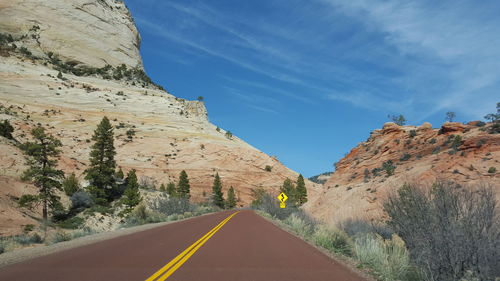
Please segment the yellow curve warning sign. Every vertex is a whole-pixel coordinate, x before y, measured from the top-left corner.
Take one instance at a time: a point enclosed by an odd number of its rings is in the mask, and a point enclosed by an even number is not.
[[[277,197],[280,202],[280,208],[285,208],[286,206],[285,202],[288,198],[288,196],[284,193],[283,192]]]

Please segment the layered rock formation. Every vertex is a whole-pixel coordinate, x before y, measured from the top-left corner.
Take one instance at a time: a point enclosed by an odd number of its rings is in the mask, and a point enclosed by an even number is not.
[[[121,1],[104,0],[100,1],[11,1],[1,2],[0,16],[10,20],[0,22],[0,31],[5,39],[0,50],[0,120],[8,118],[15,128],[14,137],[21,142],[29,139],[29,130],[39,123],[63,142],[60,166],[67,173],[74,172],[82,180],[82,173],[87,167],[92,133],[103,116],[107,116],[115,127],[115,145],[117,149],[117,164],[124,170],[137,169],[139,178],[157,184],[176,180],[181,170],[186,170],[190,178],[192,199],[196,201],[209,200],[214,173],[218,172],[223,182],[224,192],[232,185],[235,189],[240,205],[247,205],[251,200],[251,189],[261,187],[275,193],[286,177],[295,179],[299,175],[286,167],[277,160],[256,149],[235,136],[227,137],[225,131],[210,123],[203,102],[180,99],[146,82],[137,83],[121,76],[110,77],[95,70],[74,75],[67,66],[69,60],[88,67],[116,66],[123,64],[129,68],[142,65],[138,53],[139,37],[128,12]],[[21,195],[34,192],[34,187],[19,180],[24,168],[24,157],[14,144],[3,139],[0,146],[0,235],[18,233],[24,224],[36,224],[35,218],[40,214],[18,209],[15,202]],[[307,181],[308,193],[314,197],[316,185]],[[62,62],[52,61],[50,52],[58,54]],[[126,134],[127,130],[133,130],[136,134],[130,141]],[[271,172],[264,169],[267,165],[272,167]]]
[[[57,53],[64,60],[74,61],[95,67],[102,67],[106,65],[116,66],[122,64],[132,67],[138,66],[142,68],[142,61],[139,55],[140,37],[129,11],[122,1],[110,0],[65,0],[47,1],[25,0],[4,0],[0,5],[0,32],[11,34],[16,37],[26,37],[21,39],[23,45],[27,47],[35,56],[42,56],[50,52]]]
[[[387,196],[406,182],[413,182],[430,185],[437,179],[444,180],[452,180],[465,186],[469,185],[492,184],[498,189],[500,180],[500,134],[490,134],[488,129],[491,124],[485,125],[480,122],[472,122],[466,125],[459,123],[444,123],[440,129],[433,129],[431,124],[427,123],[417,127],[413,126],[399,126],[393,123],[386,123],[382,129],[373,131],[368,140],[359,144],[337,163],[336,170],[324,185],[323,190],[318,197],[312,199],[306,204],[306,208],[316,217],[333,224],[349,218],[379,219],[383,216],[382,209],[382,203]],[[500,189],[496,194],[500,200]]]

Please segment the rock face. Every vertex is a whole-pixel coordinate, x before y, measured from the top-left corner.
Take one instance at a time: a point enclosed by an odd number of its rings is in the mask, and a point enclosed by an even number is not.
[[[129,11],[122,1],[110,0],[52,0],[48,1],[26,0],[4,0],[0,5],[0,32],[11,34],[15,36],[26,36],[24,43],[36,57],[51,52],[58,54],[63,60],[69,60],[95,67],[102,67],[108,64],[114,66],[124,64],[130,67],[142,66],[142,61],[139,53],[140,37]]]
[[[138,52],[139,37],[127,10],[122,2],[109,0],[101,1],[9,1],[1,2],[0,17],[12,19],[0,22],[0,32],[11,34],[16,38],[27,37],[15,41],[17,49],[12,50],[12,44],[0,47],[0,120],[8,119],[15,128],[14,136],[20,143],[29,139],[31,129],[39,123],[45,127],[49,133],[59,138],[63,145],[59,166],[67,173],[75,172],[83,184],[83,171],[87,168],[92,134],[103,116],[107,116],[115,127],[115,146],[117,150],[117,164],[126,172],[131,169],[136,169],[140,180],[154,183],[158,189],[160,184],[178,180],[179,171],[186,170],[190,179],[192,199],[196,201],[209,200],[214,173],[218,172],[222,180],[224,194],[232,185],[235,189],[240,206],[248,205],[252,200],[251,193],[252,188],[261,188],[277,193],[282,182],[287,178],[296,179],[298,174],[235,136],[228,138],[225,131],[210,123],[204,103],[199,101],[186,101],[149,85],[121,80],[106,79],[95,75],[73,75],[65,72],[58,78],[58,71],[37,56],[43,57],[48,52],[58,52],[61,57],[76,60],[85,64],[98,67],[104,64],[136,66],[142,64]],[[35,213],[17,208],[16,199],[24,194],[33,193],[36,189],[31,185],[20,181],[21,174],[26,167],[23,154],[14,144],[0,137],[0,231],[0,235],[19,233],[25,224],[37,224],[33,217],[39,216],[40,212]],[[320,186],[306,180],[309,196],[314,196]],[[32,25],[40,26],[39,36],[30,37]],[[26,55],[19,51],[21,46],[27,48],[35,57]],[[135,136],[130,141],[125,133],[129,130],[135,131]],[[265,170],[266,165],[273,167],[271,172]],[[62,195],[63,199],[68,203],[68,198]]]
[[[432,129],[432,124],[426,123],[418,127],[408,126],[399,126],[393,123],[386,123],[382,130],[375,130],[367,141],[360,144],[351,150],[349,154],[338,162],[336,170],[324,185],[318,197],[312,199],[305,205],[306,209],[316,217],[329,223],[334,224],[349,218],[378,219],[383,218],[382,204],[386,197],[406,182],[414,182],[424,184],[432,184],[436,179],[451,180],[463,185],[492,184],[496,190],[500,181],[500,134],[489,134],[487,128],[491,123],[482,128],[480,122],[473,122],[466,125],[459,123],[446,123],[439,129]],[[386,170],[382,167],[385,162],[387,167],[395,167],[394,175],[388,176]],[[497,190],[497,198],[500,198],[500,190]],[[494,173],[491,167],[496,168]]]

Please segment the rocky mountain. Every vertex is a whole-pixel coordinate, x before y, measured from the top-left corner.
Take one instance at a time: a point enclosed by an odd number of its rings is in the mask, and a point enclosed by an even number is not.
[[[452,180],[464,186],[485,184],[493,185],[495,189],[499,189],[500,175],[500,134],[490,134],[492,123],[487,124],[477,121],[466,124],[456,123],[444,123],[441,128],[433,128],[431,124],[425,123],[420,126],[399,126],[393,123],[386,123],[382,129],[373,131],[367,141],[361,143],[350,151],[347,155],[336,164],[336,170],[326,182],[318,197],[312,198],[305,206],[308,211],[318,218],[334,224],[350,218],[377,219],[382,217],[382,203],[386,197],[407,182],[413,182],[430,185],[437,179],[444,180]],[[500,200],[500,189],[496,195]]]
[[[307,178],[311,181],[319,184],[323,184],[329,179],[333,172],[325,172],[318,175],[317,175]]]
[[[153,83],[144,72],[139,54],[139,35],[128,10],[121,1],[105,0],[85,0],[21,1],[7,0],[0,3],[0,16],[4,19],[0,23],[0,119],[8,119],[15,128],[14,137],[19,143],[28,140],[30,129],[40,123],[63,142],[60,166],[67,173],[74,172],[83,181],[82,173],[87,168],[93,130],[103,117],[107,116],[115,127],[115,145],[117,149],[117,164],[125,171],[136,168],[140,179],[157,185],[176,180],[181,170],[186,170],[190,178],[192,199],[196,201],[206,200],[210,197],[213,177],[217,171],[221,177],[225,193],[231,185],[235,188],[240,206],[251,202],[251,190],[258,187],[277,192],[285,177],[296,179],[298,174],[284,166],[278,159],[269,156],[208,121],[207,111],[203,102],[177,98]],[[0,138],[0,235],[18,233],[23,225],[35,223],[34,213],[16,208],[16,199],[36,189],[32,186],[19,180],[26,160],[13,141]],[[310,181],[305,182],[312,197],[319,188]]]

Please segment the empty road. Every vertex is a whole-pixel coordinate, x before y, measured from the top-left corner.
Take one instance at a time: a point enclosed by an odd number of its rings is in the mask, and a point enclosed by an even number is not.
[[[236,281],[322,280],[361,281],[365,280],[306,243],[274,225],[250,210],[242,211],[227,211],[182,221],[135,233],[56,253],[0,268],[0,280],[44,280],[51,281],[146,280],[150,281],[169,280],[193,281],[197,280]]]

